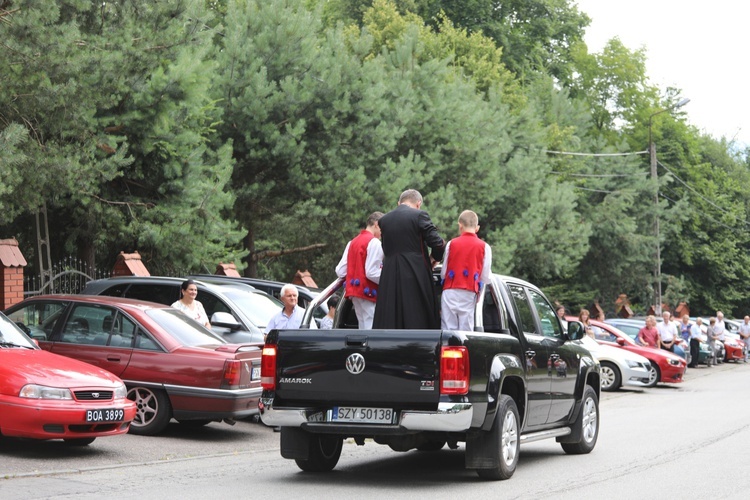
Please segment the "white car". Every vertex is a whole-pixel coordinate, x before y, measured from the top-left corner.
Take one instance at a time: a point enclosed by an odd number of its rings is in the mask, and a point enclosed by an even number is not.
[[[615,391],[622,385],[645,387],[649,386],[649,372],[651,368],[650,362],[647,358],[620,348],[600,344],[590,337],[586,336],[578,342],[600,361],[601,369],[601,391]]]

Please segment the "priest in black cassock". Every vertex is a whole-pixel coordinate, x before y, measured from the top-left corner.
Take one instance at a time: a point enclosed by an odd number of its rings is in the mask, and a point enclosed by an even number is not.
[[[373,322],[373,329],[440,329],[439,304],[436,297],[432,279],[433,263],[438,262],[442,259],[445,248],[445,242],[439,235],[427,212],[421,210],[422,196],[418,191],[411,189],[403,192],[400,197],[397,208],[384,215],[379,221],[384,257]]]

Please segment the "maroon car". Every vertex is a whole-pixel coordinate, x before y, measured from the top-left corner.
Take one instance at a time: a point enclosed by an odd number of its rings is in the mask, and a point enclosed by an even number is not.
[[[129,430],[134,434],[151,435],[161,432],[173,417],[182,424],[201,425],[214,421],[247,417],[258,413],[258,399],[261,393],[260,380],[260,366],[261,344],[231,344],[177,310],[160,304],[114,297],[71,295],[50,295],[30,298],[6,310],[5,314],[46,350],[93,364],[109,371],[121,378],[127,386],[129,399],[135,401],[138,410]]]

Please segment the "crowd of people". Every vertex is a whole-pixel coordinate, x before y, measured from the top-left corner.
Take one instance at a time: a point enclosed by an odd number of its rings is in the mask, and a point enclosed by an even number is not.
[[[641,345],[672,352],[686,359],[690,359],[688,367],[693,368],[698,365],[702,335],[703,318],[699,317],[692,321],[689,315],[683,315],[679,322],[669,311],[663,311],[662,316],[662,321],[658,322],[656,316],[650,315],[645,318],[645,325],[638,331],[637,340]],[[716,341],[723,343],[726,339],[727,328],[722,311],[717,311],[716,316],[710,318],[706,330],[707,342],[710,350],[709,367],[717,364],[717,357],[720,350]],[[750,356],[750,316],[745,316],[743,322],[739,328],[740,339],[746,344],[744,363],[747,363]],[[600,329],[591,323],[590,312],[586,309],[581,309],[577,320],[583,324],[585,332],[594,339],[598,335]],[[566,310],[564,305],[558,305],[556,311],[564,326],[568,326],[565,320]],[[689,348],[688,352],[682,347],[680,339],[684,339]],[[604,314],[600,312],[596,320],[601,321],[605,320]]]

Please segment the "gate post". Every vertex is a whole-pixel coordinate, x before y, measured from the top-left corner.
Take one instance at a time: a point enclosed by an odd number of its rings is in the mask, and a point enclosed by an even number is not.
[[[18,241],[14,238],[0,240],[0,309],[5,309],[23,300],[24,296],[23,268],[28,264],[18,248]]]

